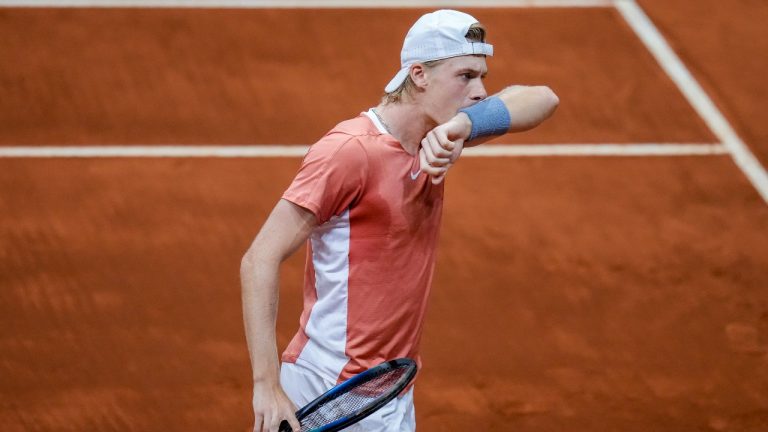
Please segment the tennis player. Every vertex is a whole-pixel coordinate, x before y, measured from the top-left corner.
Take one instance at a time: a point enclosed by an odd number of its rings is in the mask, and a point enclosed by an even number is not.
[[[482,82],[487,72],[486,57],[493,55],[493,47],[486,42],[485,28],[468,14],[443,9],[421,16],[407,33],[401,54],[401,68],[387,85],[382,103],[352,119],[341,122],[310,148],[296,177],[278,202],[241,262],[241,275],[245,328],[253,372],[254,432],[277,431],[282,420],[287,420],[295,431],[300,429],[293,412],[332,386],[383,361],[405,356],[420,362],[419,346],[433,273],[441,216],[445,174],[461,153],[462,148],[508,132],[529,129],[547,119],[559,102],[547,87],[511,87],[489,98]],[[279,265],[304,243],[307,247],[303,310],[298,331],[278,361],[275,334]],[[348,430],[364,431],[415,431],[413,387],[383,408]]]

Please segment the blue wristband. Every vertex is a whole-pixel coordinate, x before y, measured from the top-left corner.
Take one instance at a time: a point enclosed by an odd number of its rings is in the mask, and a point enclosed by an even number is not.
[[[482,137],[502,135],[508,132],[511,124],[511,120],[509,112],[501,99],[496,96],[492,96],[469,107],[458,110],[468,115],[472,123],[472,127],[470,135],[467,141]]]

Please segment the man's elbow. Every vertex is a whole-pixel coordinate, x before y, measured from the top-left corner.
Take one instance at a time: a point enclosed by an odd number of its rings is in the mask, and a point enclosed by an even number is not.
[[[245,280],[248,275],[252,273],[255,266],[254,249],[254,245],[251,245],[241,258],[240,267],[240,271],[241,279]]]
[[[538,126],[552,115],[559,104],[559,99],[555,92],[547,86],[531,86],[525,88],[519,93],[520,97],[510,109],[510,115],[512,122],[509,132],[523,132],[534,128]]]
[[[269,261],[267,248],[260,244],[258,237],[250,246],[241,259],[240,268],[241,276],[245,277],[246,275],[254,272],[257,267],[261,264]]]
[[[533,88],[539,100],[544,112],[547,113],[547,117],[553,113],[560,103],[559,98],[553,90],[547,86],[537,86]]]
[[[552,116],[559,104],[559,98],[552,89],[547,86],[536,86],[531,88],[531,112],[530,123],[528,128],[532,128],[537,126]]]

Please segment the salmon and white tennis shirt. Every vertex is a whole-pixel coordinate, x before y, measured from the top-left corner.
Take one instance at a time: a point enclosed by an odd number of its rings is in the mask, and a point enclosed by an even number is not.
[[[282,356],[284,362],[301,364],[332,380],[342,381],[383,361],[403,357],[414,358],[420,366],[419,346],[434,267],[443,200],[443,184],[433,185],[428,176],[419,171],[418,156],[407,153],[398,141],[388,133],[372,112],[368,111],[353,119],[342,122],[311,147],[298,173],[283,198],[311,211],[317,218],[318,225],[310,235],[305,272],[303,310],[300,320],[300,328]]]

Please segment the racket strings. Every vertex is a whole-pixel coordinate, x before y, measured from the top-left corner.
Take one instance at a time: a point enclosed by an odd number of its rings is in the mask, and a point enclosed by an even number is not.
[[[301,420],[302,430],[311,430],[348,417],[374,403],[380,398],[390,392],[408,371],[403,367],[390,370],[342,393],[321,405],[314,411]]]

